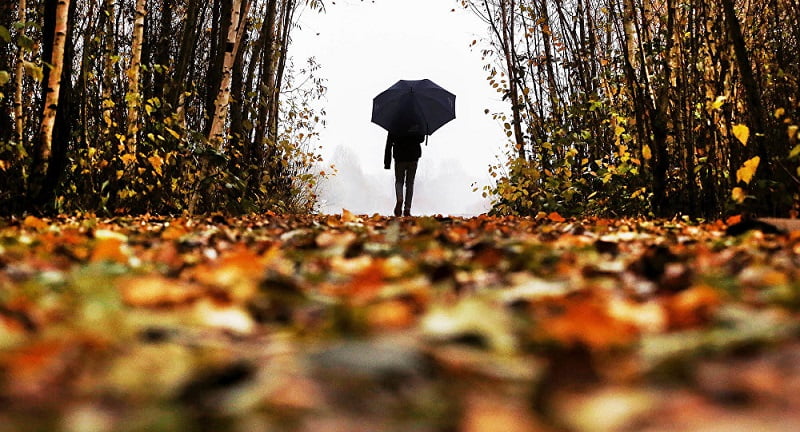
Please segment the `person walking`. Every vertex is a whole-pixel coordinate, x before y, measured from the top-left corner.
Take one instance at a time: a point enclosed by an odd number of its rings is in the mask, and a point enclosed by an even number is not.
[[[384,169],[390,169],[391,160],[393,155],[395,163],[395,183],[396,205],[393,212],[395,216],[409,216],[414,189],[414,184],[418,161],[421,156],[421,144],[425,139],[418,126],[412,126],[403,133],[388,132],[384,158]],[[403,193],[405,187],[405,198]]]

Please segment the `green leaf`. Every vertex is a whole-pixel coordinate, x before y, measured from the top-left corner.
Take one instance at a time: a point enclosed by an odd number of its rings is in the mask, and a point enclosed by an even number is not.
[[[29,51],[33,51],[35,46],[35,44],[34,40],[29,37],[25,35],[21,35],[18,39],[18,44],[26,50]]]
[[[0,39],[7,43],[11,41],[11,37],[9,32],[7,28],[4,26],[0,25]]]
[[[10,78],[10,76],[8,72],[4,70],[0,70],[0,86],[2,86],[9,82]]]

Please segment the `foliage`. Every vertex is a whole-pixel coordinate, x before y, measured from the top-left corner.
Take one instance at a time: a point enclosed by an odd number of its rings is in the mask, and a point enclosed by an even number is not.
[[[125,431],[248,430],[265,426],[272,430],[440,430],[485,431],[573,430],[580,432],[639,429],[646,423],[649,430],[737,430],[744,422],[756,430],[783,430],[800,425],[798,391],[800,271],[794,263],[800,243],[796,220],[789,234],[737,218],[698,225],[677,221],[629,219],[571,219],[554,212],[536,217],[416,218],[366,217],[345,211],[340,215],[261,215],[234,218],[217,214],[199,218],[63,216],[43,219],[32,217],[0,219],[0,388],[2,426],[8,430]]]
[[[70,49],[65,58],[70,67],[62,80],[62,102],[58,105],[64,133],[44,167],[49,171],[43,184],[37,176],[43,71],[48,67],[42,47],[46,24],[38,0],[28,1],[27,23],[13,23],[0,33],[0,47],[11,54],[6,65],[0,64],[0,89],[8,103],[16,87],[16,53],[22,49],[25,75],[21,80],[24,103],[22,140],[16,136],[14,127],[0,128],[0,201],[5,212],[37,211],[54,212],[90,211],[102,214],[179,214],[190,210],[199,213],[222,210],[234,213],[273,210],[295,212],[313,211],[316,205],[315,184],[319,180],[310,168],[319,157],[315,146],[316,131],[324,122],[324,112],[310,108],[325,92],[324,84],[316,75],[317,67],[311,59],[308,66],[296,67],[288,49],[302,9],[315,13],[323,8],[321,1],[261,0],[242,2],[243,26],[238,54],[230,70],[231,106],[225,119],[222,143],[210,139],[209,132],[216,108],[215,99],[224,82],[221,53],[225,53],[230,1],[168,0],[148,1],[137,92],[131,92],[132,30],[133,9],[113,1],[75,0],[69,26]],[[0,125],[12,125],[18,120],[11,110],[1,110]]]
[[[524,0],[459,0],[460,4],[487,23],[486,39],[472,42],[485,58],[488,83],[510,104],[507,113],[494,113],[512,142],[508,161],[491,169],[501,180],[486,190],[497,201],[494,211],[500,214],[533,214],[553,208],[572,214],[643,214],[715,216],[738,211],[786,215],[798,208],[797,142],[798,64],[791,60],[800,55],[800,14],[792,1],[774,0],[763,4],[736,0],[613,0],[608,2]],[[594,193],[601,206],[583,201]],[[630,154],[629,167],[622,166],[625,151]],[[647,203],[638,202],[639,197],[647,197]],[[567,168],[570,174],[555,172]]]
[[[538,144],[539,157],[531,160],[517,158],[513,151],[508,153],[508,162],[490,167],[490,175],[497,180],[493,185],[484,187],[484,197],[493,197],[491,213],[499,215],[529,215],[541,212],[555,212],[569,216],[589,215],[602,216],[627,216],[650,214],[648,189],[642,170],[642,159],[632,156],[630,148],[631,136],[626,132],[627,119],[612,115],[603,122],[606,133],[597,135],[586,129],[568,131],[561,127],[549,134],[552,140]],[[586,157],[581,157],[579,149],[599,146],[608,135],[615,138],[614,152],[592,160]],[[600,104],[593,104],[592,112],[598,114]],[[644,160],[649,158],[645,153]]]

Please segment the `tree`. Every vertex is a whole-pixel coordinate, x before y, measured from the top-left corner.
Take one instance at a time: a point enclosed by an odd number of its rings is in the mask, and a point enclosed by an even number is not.
[[[137,150],[137,136],[139,129],[139,112],[141,105],[140,78],[141,63],[144,35],[145,18],[147,14],[147,0],[136,0],[134,12],[133,29],[133,35],[131,45],[131,56],[129,66],[127,71],[128,83],[128,91],[126,95],[127,115],[127,130],[126,149],[129,154],[135,155]]]
[[[220,147],[225,138],[223,131],[224,126],[227,119],[230,103],[232,74],[234,61],[238,52],[240,43],[244,33],[245,24],[250,6],[250,1],[232,0],[231,9],[232,11],[226,40],[222,74],[222,78],[217,97],[215,101],[215,109],[210,130],[208,139],[214,147]]]
[[[512,102],[507,113],[493,113],[497,118],[512,117],[506,124],[514,149],[518,147],[512,124],[520,120],[526,147],[531,149],[529,163],[521,164],[515,151],[509,162],[491,168],[499,181],[486,189],[496,200],[495,212],[504,213],[533,213],[554,209],[565,214],[649,214],[667,216],[682,214],[711,217],[744,210],[765,214],[783,214],[800,210],[800,181],[795,171],[800,155],[796,100],[800,94],[799,66],[788,60],[800,55],[800,6],[792,0],[771,0],[763,4],[740,0],[607,0],[599,3],[580,0],[461,0],[461,4],[488,23],[484,53],[489,71],[501,70],[500,78],[489,83],[510,95],[516,85],[520,99]]]

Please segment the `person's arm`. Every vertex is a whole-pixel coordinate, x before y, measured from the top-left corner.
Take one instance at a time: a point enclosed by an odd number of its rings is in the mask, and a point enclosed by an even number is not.
[[[385,148],[384,161],[384,168],[386,169],[390,169],[392,153],[392,145],[391,134],[387,134],[387,139]]]

